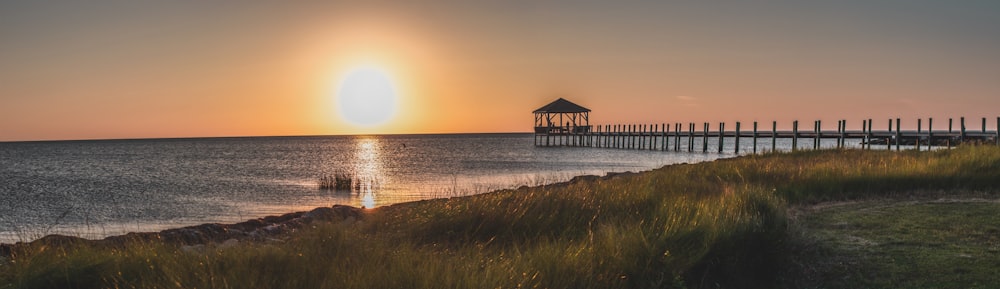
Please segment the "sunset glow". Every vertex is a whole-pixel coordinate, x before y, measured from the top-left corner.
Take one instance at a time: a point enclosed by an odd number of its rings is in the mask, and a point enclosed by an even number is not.
[[[227,5],[180,1],[154,3],[113,1],[44,3],[17,0],[0,2],[0,35],[5,41],[0,53],[0,141],[66,139],[497,132],[530,132],[532,110],[561,96],[592,109],[591,124],[628,123],[763,121],[815,120],[905,118],[993,117],[1000,106],[1000,41],[992,27],[1000,27],[1000,2],[899,2],[889,6],[865,1],[815,2],[783,1],[763,3],[576,2],[571,1],[471,3],[464,1],[436,1],[431,3],[322,1],[291,5],[266,0]],[[380,71],[384,76],[342,83],[366,65]],[[340,89],[371,91],[342,98]]]

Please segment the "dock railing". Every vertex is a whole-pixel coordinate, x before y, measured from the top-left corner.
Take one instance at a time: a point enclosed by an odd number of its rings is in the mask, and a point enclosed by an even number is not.
[[[713,139],[719,153],[724,152],[726,140],[731,141],[736,154],[747,152],[758,153],[759,140],[770,141],[770,150],[776,150],[778,139],[790,140],[790,150],[798,150],[803,145],[808,146],[811,139],[811,149],[820,149],[824,140],[835,140],[837,148],[848,147],[850,139],[858,142],[853,146],[868,149],[883,146],[887,149],[901,150],[901,147],[913,147],[917,150],[971,143],[1000,145],[1000,117],[996,118],[997,123],[993,130],[987,130],[987,118],[982,118],[981,130],[969,130],[966,126],[965,117],[960,117],[958,129],[954,127],[954,119],[949,118],[947,130],[933,130],[933,118],[927,118],[927,128],[923,129],[923,119],[916,120],[916,130],[902,130],[901,118],[889,119],[886,130],[877,130],[872,119],[862,120],[860,130],[849,130],[847,120],[838,120],[836,130],[823,130],[821,121],[815,120],[812,130],[799,130],[799,121],[792,121],[792,130],[778,131],[776,121],[772,121],[770,130],[761,130],[758,121],[752,122],[752,130],[743,130],[741,122],[735,122],[734,129],[726,131],[726,122],[719,122],[717,130],[712,131],[709,122],[703,123],[701,130],[696,130],[696,123],[633,124],[597,125],[589,126],[585,129],[561,129],[557,127],[535,130],[534,145],[547,147],[558,146],[674,151],[695,151],[700,141],[700,151],[709,152],[709,140]],[[749,144],[753,149],[741,151],[741,143],[746,142],[748,138],[753,140]]]

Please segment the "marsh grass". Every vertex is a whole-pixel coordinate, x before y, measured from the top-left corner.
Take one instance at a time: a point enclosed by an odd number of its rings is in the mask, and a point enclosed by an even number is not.
[[[318,183],[320,190],[350,190],[353,188],[355,183],[354,178],[345,173],[335,173],[337,174],[321,176]]]
[[[20,247],[0,268],[0,288],[718,288],[772,288],[787,259],[788,206],[833,200],[877,199],[906,194],[927,194],[945,191],[994,191],[1000,179],[1000,148],[971,146],[949,151],[923,152],[891,152],[844,150],[814,151],[749,156],[692,165],[675,165],[644,173],[601,178],[584,178],[563,184],[505,190],[472,196],[414,202],[367,210],[361,220],[323,223],[290,234],[281,242],[241,243],[232,247],[212,243],[198,250],[157,242],[135,241],[112,247],[80,245]]]

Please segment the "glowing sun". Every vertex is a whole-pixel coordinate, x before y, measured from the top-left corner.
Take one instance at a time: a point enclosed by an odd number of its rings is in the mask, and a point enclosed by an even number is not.
[[[397,103],[397,96],[395,88],[389,77],[382,71],[373,67],[361,67],[351,71],[341,80],[337,94],[337,105],[339,114],[347,121],[355,125],[370,126],[382,124],[389,120],[395,115]]]

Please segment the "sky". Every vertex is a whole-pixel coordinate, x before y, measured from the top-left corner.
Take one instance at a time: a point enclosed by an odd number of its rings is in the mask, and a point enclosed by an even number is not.
[[[932,118],[943,124],[949,117],[990,118],[991,130],[1000,108],[1000,1],[849,0],[843,1],[240,1],[7,1],[0,1],[0,141],[239,136],[513,132],[531,132],[533,110],[561,97],[591,109],[590,124],[779,121],[779,127],[790,127],[792,120],[822,120],[834,129],[837,120],[846,119],[851,129],[870,117],[879,125],[899,116],[911,128],[918,118]],[[369,124],[350,119],[339,99],[351,73],[361,68],[376,68],[392,87],[394,110],[385,122]]]

